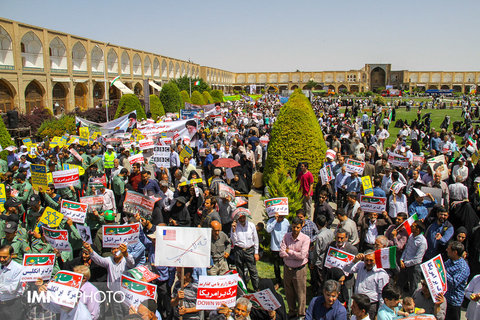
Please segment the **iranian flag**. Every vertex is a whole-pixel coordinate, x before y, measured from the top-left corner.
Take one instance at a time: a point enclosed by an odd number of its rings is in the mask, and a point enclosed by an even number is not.
[[[391,246],[391,247],[379,249],[374,252],[375,257],[375,261],[377,268],[391,269],[395,269],[397,265],[396,262],[396,246]]]
[[[113,79],[110,84],[110,87],[113,86],[114,82],[118,80],[119,78],[120,80],[120,75],[119,75]]]
[[[198,80],[194,82],[194,86],[200,85],[200,81]]]
[[[416,212],[415,214],[411,216],[398,227],[395,229],[397,230],[401,229],[402,225],[404,227],[408,234],[409,236],[412,232],[411,230],[411,226],[417,219],[418,221],[418,216]]]

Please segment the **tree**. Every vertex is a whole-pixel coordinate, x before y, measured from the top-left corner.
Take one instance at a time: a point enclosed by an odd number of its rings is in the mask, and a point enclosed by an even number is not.
[[[9,151],[4,150],[6,147],[11,146],[15,146],[15,144],[10,135],[4,123],[3,118],[2,120],[0,116],[0,144],[3,149],[3,150],[0,154],[2,158],[2,159],[6,160],[7,155]]]
[[[316,87],[318,83],[311,79],[306,83],[305,87],[307,90],[311,90]]]
[[[282,162],[273,172],[270,177],[266,184],[268,188],[268,194],[270,198],[287,197],[289,206],[289,218],[293,218],[295,216],[298,209],[302,208],[303,202],[303,197],[300,191],[300,186],[298,181],[296,181],[296,177],[293,172],[290,176],[288,171]]]
[[[190,87],[193,93],[194,90],[200,91],[198,92],[202,93],[205,91],[210,91],[211,89],[207,83],[202,80],[204,79],[198,78],[192,78],[185,76],[182,77],[178,79],[172,80],[170,81],[174,83],[175,83],[179,89],[181,91],[186,90],[184,91],[190,92]],[[197,81],[201,82],[197,85],[195,85],[195,84]]]
[[[219,90],[212,90],[211,93],[211,95],[213,99],[214,103],[219,103],[223,102],[223,91]]]
[[[205,104],[213,104],[214,102],[213,98],[212,97],[208,91],[204,91],[202,94],[204,99]]]
[[[187,91],[186,90],[182,90],[180,93],[182,101],[182,107],[180,108],[184,108],[185,107],[185,103],[191,103],[191,100],[189,95]]]
[[[296,172],[297,165],[301,162],[307,162],[310,170],[316,179],[319,171],[325,159],[326,146],[321,129],[310,103],[301,90],[296,89],[287,102],[281,109],[278,117],[273,126],[268,147],[268,155],[264,172],[264,181],[267,183],[276,169],[282,165],[291,172]]]
[[[136,110],[137,119],[139,120],[142,119],[146,119],[146,116],[145,111],[140,101],[136,95],[132,94],[124,94],[121,98],[115,115],[115,119],[127,114],[131,113],[132,111]]]
[[[66,133],[72,134],[76,132],[75,120],[75,116],[71,115],[63,115],[59,118],[52,118],[44,121],[41,125],[37,131],[37,135],[43,138],[47,137],[52,138],[56,136],[61,136]]]
[[[163,106],[160,100],[156,95],[152,94],[151,96],[150,94],[150,111],[152,115],[152,119],[157,120],[157,118],[165,115],[165,111]]]
[[[387,103],[385,98],[381,96],[376,96],[373,100],[372,102],[375,104],[383,106],[387,105],[385,104]]]
[[[192,104],[197,105],[204,105],[206,104],[204,100],[203,96],[200,92],[196,91],[193,91],[192,94],[191,98]]]
[[[182,100],[180,94],[180,92],[176,84],[172,80],[162,87],[159,97],[162,104],[166,113],[174,113],[178,112],[182,104]]]

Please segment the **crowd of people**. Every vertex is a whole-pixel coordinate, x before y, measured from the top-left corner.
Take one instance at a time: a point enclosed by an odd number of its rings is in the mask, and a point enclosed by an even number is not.
[[[277,96],[272,94],[255,101],[242,100],[226,103],[220,116],[199,118],[195,139],[174,141],[170,147],[168,167],[157,167],[152,154],[144,151],[144,162],[131,163],[131,157],[142,152],[136,143],[125,143],[100,136],[86,146],[76,142],[66,146],[53,146],[47,141],[37,143],[33,153],[25,147],[8,147],[7,160],[0,160],[1,177],[5,192],[4,210],[0,216],[0,311],[9,319],[201,319],[390,319],[426,314],[439,319],[460,319],[462,305],[467,308],[467,320],[480,319],[480,247],[476,244],[480,239],[480,169],[477,143],[480,128],[472,126],[473,119],[478,118],[478,104],[468,99],[462,100],[464,131],[456,131],[446,118],[441,128],[433,128],[428,112],[418,107],[417,118],[410,123],[396,117],[398,105],[377,106],[369,99],[318,98],[311,101],[328,149],[322,169],[329,167],[331,179],[323,182],[319,172],[309,172],[309,163],[300,163],[296,174],[304,203],[292,219],[278,213],[263,223],[253,224],[249,210],[235,210],[248,205],[250,192],[261,175],[268,153],[268,138],[282,104]],[[193,267],[177,268],[155,265],[156,228],[161,226],[211,228],[211,264],[209,268]],[[47,281],[21,282],[24,254],[55,253],[56,259],[52,276],[61,269],[83,274],[82,295],[72,309],[52,303],[31,303],[25,299],[28,293],[47,291]],[[55,229],[68,231],[70,250],[56,250],[46,238],[42,217],[47,207],[61,212],[62,199],[79,202],[83,196],[99,195],[104,199],[99,207],[89,211],[82,227],[89,227],[92,241],[87,241],[80,226],[67,217]],[[145,266],[158,277],[150,282],[157,286],[157,297],[132,306],[112,301],[99,302],[92,298],[91,292],[119,292],[121,276],[137,266]],[[235,307],[222,306],[211,312],[195,309],[199,277],[229,274],[238,272],[239,286]],[[45,164],[48,173],[64,170],[65,164],[81,167],[83,172],[77,185],[58,189],[53,182],[35,191],[31,185],[31,164]],[[102,243],[104,225],[119,225],[140,222],[139,242],[106,249]],[[443,259],[447,292],[432,297],[428,281],[422,273],[421,264],[440,255]],[[243,296],[246,290],[257,292],[269,288],[281,306],[274,311],[261,309]],[[135,211],[125,204],[127,191],[135,191],[156,201],[152,211],[146,214]],[[369,177],[372,186],[369,195],[386,198],[383,212],[363,210],[360,197],[366,193],[361,177]],[[355,257],[341,266],[332,266],[326,262],[330,247]],[[394,247],[396,254],[389,268],[379,267],[378,249]],[[261,259],[272,263],[275,279],[262,279],[255,264]],[[239,164],[231,168],[215,166],[215,159],[231,158]],[[398,126],[400,131],[391,144],[387,143],[392,126]],[[235,197],[219,192],[223,183],[235,191]],[[363,164],[361,171],[352,170],[348,160]],[[192,156],[181,156],[186,144],[193,148]],[[287,304],[280,294],[283,289]]]

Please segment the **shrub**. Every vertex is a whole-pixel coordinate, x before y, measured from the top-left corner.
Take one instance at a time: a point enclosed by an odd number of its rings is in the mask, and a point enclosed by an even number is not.
[[[314,178],[318,179],[318,173],[325,159],[326,146],[320,126],[317,120],[310,103],[303,93],[298,88],[290,97],[288,101],[281,109],[278,117],[273,126],[268,147],[268,154],[264,174],[264,180],[267,184],[271,175],[282,165],[291,172],[295,172],[299,162],[307,162],[309,166],[309,170],[313,173]]]
[[[59,119],[55,118],[50,119],[43,122],[37,132],[37,133],[42,139],[48,136],[48,137],[61,136],[66,133],[75,134],[76,130],[75,121],[75,117],[71,115],[62,115]]]
[[[115,119],[127,114],[131,113],[132,111],[136,110],[137,118],[138,120],[145,119],[146,117],[145,111],[140,101],[136,95],[132,94],[124,94],[121,98],[119,102],[119,104],[115,114]]]
[[[202,94],[204,99],[205,104],[213,104],[214,102],[212,97],[208,91],[204,91]]]
[[[212,90],[211,93],[212,98],[214,103],[219,103],[223,102],[223,91],[219,90]]]
[[[196,91],[193,91],[192,94],[191,98],[192,104],[199,105],[204,105],[206,104],[204,100],[203,96],[200,92]]]
[[[373,103],[379,105],[383,106],[386,105],[386,99],[384,97],[380,96],[376,96],[373,100]]]
[[[15,144],[6,128],[5,124],[3,120],[4,119],[0,119],[0,144],[3,149],[4,149],[9,146],[14,146]],[[0,154],[2,159],[6,160],[7,155],[9,151],[3,150]]]
[[[43,107],[36,107],[30,112],[32,113],[28,115],[19,113],[18,120],[18,127],[31,127],[31,132],[36,132],[41,125],[44,120],[53,118],[53,114],[51,110],[47,108]],[[3,120],[5,124],[8,120],[7,113],[3,113]]]
[[[177,86],[174,82],[170,81],[162,87],[162,89],[160,93],[159,98],[163,106],[166,113],[174,113],[178,112],[181,106],[182,102],[181,95],[180,97],[180,92]]]
[[[82,111],[82,110],[73,111],[68,114],[70,115],[77,116],[93,122],[100,123],[108,122],[106,116],[106,107],[100,107],[98,108],[93,108]],[[112,105],[113,106],[108,106],[108,111],[109,121],[113,120],[115,115],[116,115],[117,107]]]
[[[150,94],[150,112],[152,115],[152,119],[157,120],[157,118],[165,115],[165,111],[163,106],[160,100],[156,95],[152,94],[151,96]]]
[[[180,93],[181,98],[182,102],[182,104],[181,109],[185,107],[185,103],[191,103],[191,100],[189,95],[187,91],[186,90],[182,90]]]

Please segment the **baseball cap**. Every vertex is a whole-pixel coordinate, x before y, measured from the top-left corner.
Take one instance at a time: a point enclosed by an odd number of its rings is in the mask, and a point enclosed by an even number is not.
[[[33,194],[29,199],[29,206],[33,206],[37,205],[40,201],[40,197],[36,194]]]
[[[115,219],[115,215],[113,211],[111,210],[106,210],[104,213],[104,217],[105,221],[114,221]]]
[[[175,200],[183,204],[186,204],[187,201],[185,197],[181,196],[180,196],[176,198],[175,199]]]
[[[6,223],[4,231],[7,233],[12,233],[16,231],[17,231],[17,227],[18,227],[17,223],[12,221],[10,221]]]
[[[15,207],[20,205],[22,203],[15,198],[11,197],[5,202],[4,207],[7,211],[10,207]]]
[[[107,145],[107,149],[114,149],[112,145]]]

